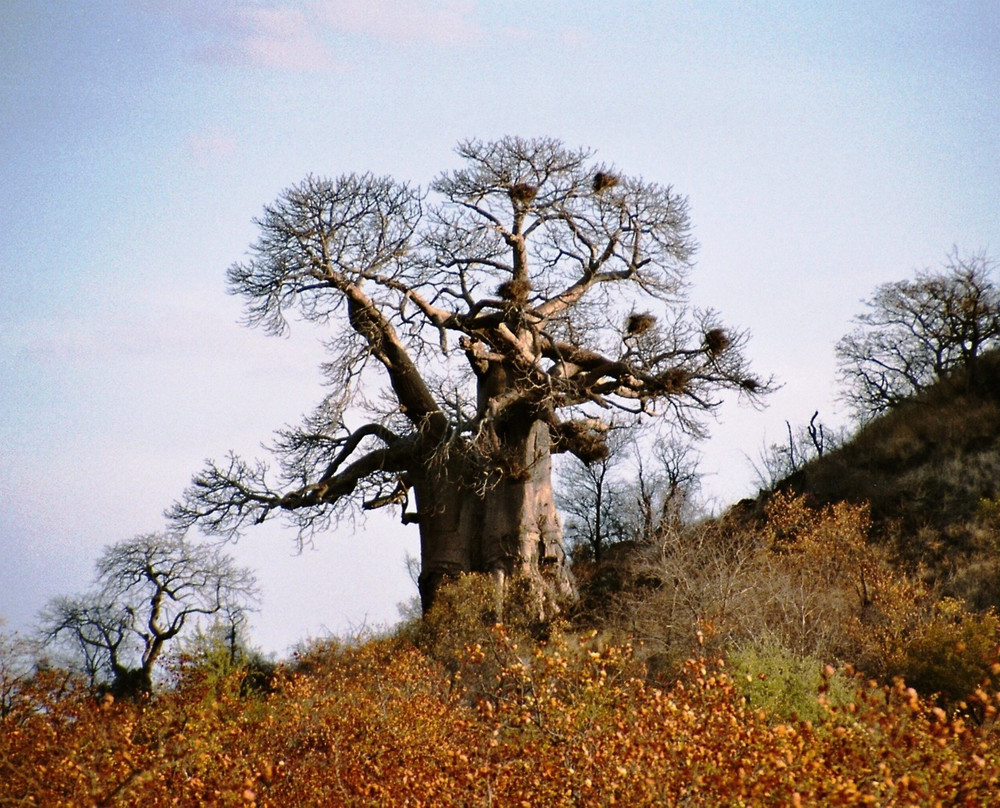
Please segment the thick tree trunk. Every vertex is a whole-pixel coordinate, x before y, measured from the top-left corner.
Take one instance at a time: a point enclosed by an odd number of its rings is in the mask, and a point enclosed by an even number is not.
[[[551,442],[548,424],[538,420],[526,419],[510,426],[504,440],[507,456],[514,472],[487,492],[484,499],[484,518],[480,540],[485,570],[496,575],[500,584],[513,580],[525,583],[529,599],[525,606],[533,612],[532,617],[543,620],[553,617],[566,602],[575,596],[575,587],[564,550],[561,525],[555,506],[551,481]]]
[[[152,678],[151,671],[143,668],[127,668],[116,666],[113,671],[114,675],[109,690],[110,694],[117,700],[138,700],[152,693]]]
[[[422,609],[426,613],[433,603],[435,593],[442,582],[461,573],[483,570],[479,538],[483,517],[483,504],[481,499],[462,485],[460,469],[457,474],[421,476],[414,483],[421,541],[421,568],[419,587]]]
[[[498,597],[512,583],[524,585],[528,599],[524,607],[530,610],[532,619],[548,620],[575,596],[575,587],[563,546],[560,521],[555,507],[551,483],[551,444],[548,425],[542,421],[525,418],[509,425],[500,436],[504,460],[511,470],[499,483],[478,494],[457,468],[446,480],[420,480],[415,485],[421,536],[421,563],[420,592],[423,609],[427,611],[441,582],[461,572],[492,573],[498,585]]]

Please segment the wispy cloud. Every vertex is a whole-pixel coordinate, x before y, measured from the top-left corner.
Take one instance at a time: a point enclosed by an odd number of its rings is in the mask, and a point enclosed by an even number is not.
[[[326,27],[312,2],[237,2],[230,0],[189,1],[158,9],[159,13],[168,13],[179,19],[195,38],[194,50],[198,58],[207,62],[270,68],[294,71],[321,71],[336,67],[335,51],[326,37]]]
[[[475,4],[467,0],[319,0],[314,5],[322,19],[334,30],[350,34],[368,36],[400,42],[426,42],[438,44],[457,44],[475,41],[482,36],[482,31],[473,18]]]
[[[239,2],[231,0],[186,0],[155,10],[176,17],[196,37],[195,52],[204,61],[233,65],[245,65],[293,71],[323,71],[337,68],[336,47],[338,37],[362,37],[399,43],[456,44],[474,42],[482,37],[482,31],[474,19],[475,3],[471,0],[274,0],[270,2]]]

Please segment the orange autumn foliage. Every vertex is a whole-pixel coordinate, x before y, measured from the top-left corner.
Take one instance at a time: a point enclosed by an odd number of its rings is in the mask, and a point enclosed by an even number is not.
[[[213,683],[198,669],[184,671],[176,687],[143,704],[99,702],[56,673],[37,676],[19,691],[16,708],[0,722],[0,805],[79,806],[336,806],[821,805],[985,805],[1000,789],[1000,737],[995,728],[998,693],[976,693],[979,722],[936,708],[900,682],[882,689],[857,680],[857,698],[836,708],[818,690],[825,717],[819,722],[779,721],[748,706],[721,663],[691,659],[672,680],[650,681],[628,647],[605,647],[592,635],[520,647],[497,625],[482,644],[469,646],[463,671],[491,659],[490,674],[471,688],[404,639],[378,639],[355,645],[316,644],[276,674],[268,695],[240,695],[240,673]]]

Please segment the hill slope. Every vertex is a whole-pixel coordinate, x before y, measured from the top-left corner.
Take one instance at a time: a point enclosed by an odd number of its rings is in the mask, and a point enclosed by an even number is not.
[[[900,560],[912,569],[922,564],[936,580],[945,581],[975,606],[1000,605],[1000,567],[997,563],[1000,526],[1000,352],[983,355],[974,381],[960,373],[864,426],[845,446],[814,460],[776,486],[776,491],[796,491],[818,506],[842,501],[871,504],[874,538],[890,545]]]

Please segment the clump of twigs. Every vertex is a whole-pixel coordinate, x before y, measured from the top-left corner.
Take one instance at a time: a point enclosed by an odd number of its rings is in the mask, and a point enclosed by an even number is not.
[[[656,321],[655,316],[648,312],[630,314],[626,321],[625,328],[626,334],[631,336],[640,335],[646,333],[655,325]]]
[[[526,279],[512,278],[500,284],[497,289],[497,293],[504,301],[521,304],[525,303],[531,290],[531,283]]]
[[[594,177],[592,186],[594,193],[599,194],[608,189],[617,186],[620,181],[616,175],[606,172],[597,172]]]
[[[706,332],[704,336],[704,345],[709,354],[715,356],[720,354],[730,346],[731,340],[724,330],[720,328],[715,328]]]
[[[691,379],[689,371],[681,367],[676,367],[667,370],[658,377],[661,388],[667,395],[684,393]]]
[[[521,205],[529,205],[536,197],[538,193],[538,187],[527,183],[516,183],[510,187],[508,193],[512,201]]]

